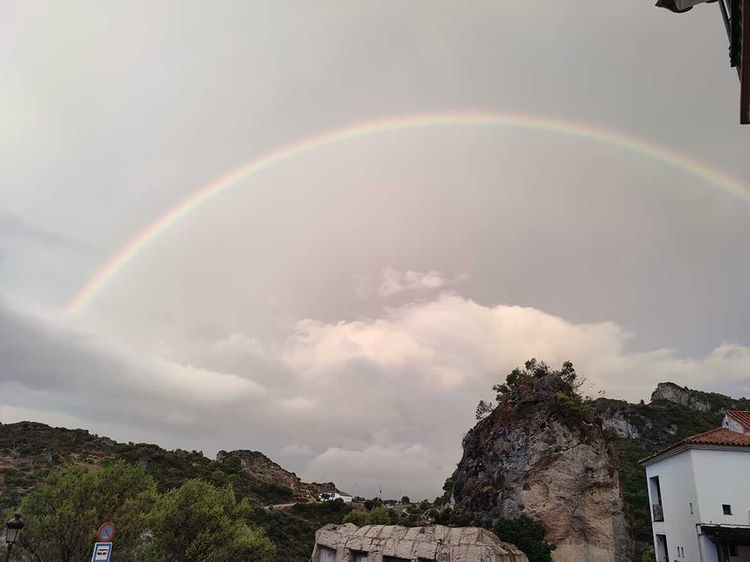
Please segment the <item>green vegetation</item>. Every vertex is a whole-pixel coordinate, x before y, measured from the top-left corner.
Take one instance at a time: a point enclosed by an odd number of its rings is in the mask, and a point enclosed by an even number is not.
[[[25,496],[18,510],[23,514],[26,524],[14,554],[14,559],[38,562],[79,562],[90,558],[97,528],[105,521],[113,521],[117,527],[117,559],[121,561],[182,562],[220,562],[237,559],[272,562],[276,548],[261,529],[251,529],[245,520],[251,509],[248,499],[237,502],[231,487],[218,488],[203,480],[189,480],[174,490],[160,494],[153,478],[141,467],[118,461],[99,468],[89,468],[79,465],[53,469],[40,485]]]
[[[495,401],[499,403],[516,394],[521,394],[533,388],[533,380],[549,376],[556,376],[569,385],[573,391],[577,390],[579,385],[578,376],[571,361],[565,361],[559,370],[552,370],[546,363],[533,358],[525,362],[523,369],[517,368],[513,369],[506,377],[505,383],[500,383],[493,385],[492,389],[496,394]],[[498,404],[481,400],[476,407],[476,419],[481,420],[491,413]],[[574,414],[586,414],[586,409],[573,404],[564,404],[576,410]],[[577,396],[576,392],[572,393]]]
[[[159,498],[149,516],[148,528],[152,535],[141,550],[142,559],[151,562],[222,562],[230,560],[251,560],[261,562],[272,561],[275,554],[275,547],[262,530],[249,528],[245,520],[251,509],[248,500],[237,502],[231,486],[221,489],[201,480],[189,480],[178,488],[166,493]]]
[[[593,420],[595,414],[595,410],[590,400],[585,399],[577,394],[562,392],[556,393],[553,405],[555,412],[565,421],[570,424],[577,424],[581,422],[589,422]]]
[[[315,531],[328,523],[339,523],[350,512],[354,513],[350,504],[345,504],[341,499],[332,501],[319,503],[297,504],[288,509],[280,510],[256,507],[252,510],[247,519],[250,524],[262,528],[277,547],[277,552],[273,562],[308,562],[314,542]]]
[[[720,426],[724,409],[742,407],[742,401],[736,401],[724,396],[693,391],[701,400],[711,404],[712,409],[706,412],[700,412],[673,402],[657,400],[649,404],[632,404],[622,401],[600,398],[593,402],[599,416],[610,416],[616,413],[639,432],[639,438],[622,438],[612,434],[608,436],[618,466],[626,516],[633,536],[641,552],[652,540],[651,518],[645,471],[638,461],[685,438]]]
[[[117,521],[118,558],[122,560],[133,560],[141,532],[147,527],[146,522],[150,508],[157,496],[155,482],[141,469],[119,461],[96,471],[79,466],[53,470],[42,484],[25,497],[18,511],[23,514],[26,524],[20,539],[19,547],[33,560],[48,562],[77,562],[89,559],[98,526],[104,521]]]
[[[499,518],[493,521],[491,529],[501,540],[514,544],[527,555],[529,562],[551,562],[551,554],[555,547],[547,543],[544,539],[545,532],[544,527],[524,514],[516,518],[511,519]]]

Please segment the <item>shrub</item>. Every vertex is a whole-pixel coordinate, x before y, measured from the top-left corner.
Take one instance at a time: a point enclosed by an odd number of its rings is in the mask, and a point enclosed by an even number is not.
[[[551,554],[555,547],[544,540],[545,530],[541,525],[524,514],[516,518],[511,519],[499,518],[494,520],[492,529],[501,540],[514,544],[525,553],[530,562],[552,562]]]
[[[367,512],[357,510],[353,510],[346,515],[343,520],[343,523],[352,523],[358,526],[363,526],[369,524],[369,518]]]

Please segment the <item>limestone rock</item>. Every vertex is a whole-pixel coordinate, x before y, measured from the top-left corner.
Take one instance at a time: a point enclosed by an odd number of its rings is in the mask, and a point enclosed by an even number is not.
[[[316,543],[312,557],[312,562],[321,562],[332,559],[324,555],[324,551],[335,551],[335,562],[352,562],[354,552],[367,552],[369,562],[381,562],[389,557],[410,561],[419,559],[432,560],[440,562],[528,562],[526,555],[513,545],[501,541],[492,533],[484,529],[476,528],[450,528],[438,525],[411,528],[389,525],[374,525],[361,527],[351,524],[338,525],[330,524],[318,530],[316,534]]]
[[[557,545],[552,558],[556,562],[630,562],[632,546],[623,509],[618,472],[599,421],[582,419],[573,422],[563,417],[555,407],[555,400],[562,394],[572,396],[572,388],[558,376],[550,375],[532,381],[533,386],[503,402],[487,417],[470,430],[463,442],[463,456],[453,477],[453,500],[458,509],[489,517],[512,518],[524,514],[541,523],[546,529],[546,541]]]

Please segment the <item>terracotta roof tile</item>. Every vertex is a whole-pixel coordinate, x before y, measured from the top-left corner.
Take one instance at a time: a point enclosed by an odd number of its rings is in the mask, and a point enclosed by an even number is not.
[[[746,430],[750,431],[750,411],[734,410],[730,410],[725,413],[742,425]]]
[[[725,428],[718,428],[704,433],[689,437],[683,443],[694,444],[726,445],[729,446],[741,446],[750,447],[750,436],[735,432]]]
[[[746,447],[750,448],[750,436],[735,432],[725,428],[717,428],[706,432],[689,437],[639,461],[643,463],[653,459],[667,452],[685,445],[691,445],[695,444],[702,445],[728,446],[735,447]]]

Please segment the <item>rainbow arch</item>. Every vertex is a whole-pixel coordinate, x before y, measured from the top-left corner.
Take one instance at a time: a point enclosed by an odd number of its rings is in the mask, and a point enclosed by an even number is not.
[[[322,147],[383,133],[409,129],[449,126],[495,126],[553,133],[584,139],[612,146],[665,164],[702,179],[726,191],[750,200],[750,186],[727,174],[675,150],[632,135],[596,127],[588,123],[541,116],[512,113],[454,112],[408,116],[400,116],[369,121],[306,138],[271,151],[233,169],[211,182],[201,187],[164,213],[135,236],[98,270],[66,305],[68,312],[75,314],[101,291],[107,283],[147,246],[169,228],[208,201],[257,173],[295,157]]]

